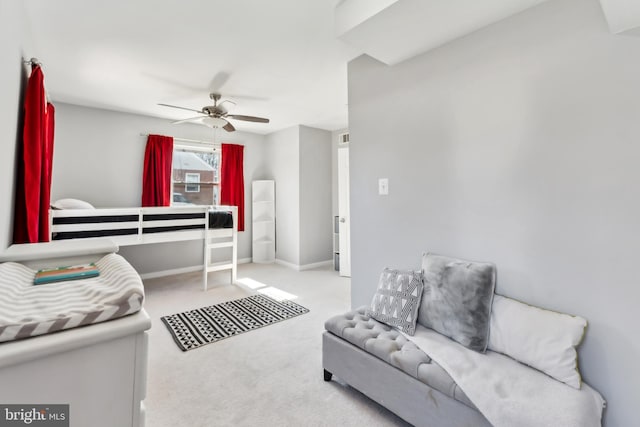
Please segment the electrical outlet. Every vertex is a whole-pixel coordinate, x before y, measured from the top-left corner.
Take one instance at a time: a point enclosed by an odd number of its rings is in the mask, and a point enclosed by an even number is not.
[[[379,195],[388,195],[389,193],[389,187],[388,178],[380,178],[378,181],[378,189]]]

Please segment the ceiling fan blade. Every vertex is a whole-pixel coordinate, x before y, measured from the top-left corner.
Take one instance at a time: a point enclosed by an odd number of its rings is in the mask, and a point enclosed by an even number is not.
[[[241,115],[228,115],[225,117],[229,118],[246,121],[264,123],[269,123],[269,119],[265,118],[251,116]]]
[[[258,101],[268,101],[271,99],[267,97],[266,97],[237,94],[231,93],[232,94],[226,93],[225,92],[225,97],[233,99],[243,100]]]
[[[213,77],[209,85],[209,91],[212,92],[219,92],[223,85],[226,83],[230,76],[230,74],[226,72],[223,71],[217,72],[214,77]]]
[[[170,123],[173,124],[179,124],[183,123],[197,121],[197,120],[201,120],[205,117],[201,116],[196,116],[198,117],[193,117],[185,119],[174,121]]]
[[[227,112],[234,108],[236,105],[237,104],[233,101],[229,100],[223,100],[219,105],[218,103],[218,107],[224,109],[226,113]]]
[[[201,110],[198,110],[184,107],[167,104],[162,103],[158,103],[157,105],[162,106],[179,109],[196,112],[203,114]]]
[[[235,131],[235,128],[231,123],[227,122],[227,123],[224,127],[223,125],[223,129],[227,131],[227,132],[231,132]]]
[[[183,81],[164,76],[160,74],[156,74],[152,72],[142,72],[143,75],[163,84],[174,88],[178,88],[179,92],[194,93],[198,93],[202,92],[207,89],[203,87],[197,87],[185,84]]]

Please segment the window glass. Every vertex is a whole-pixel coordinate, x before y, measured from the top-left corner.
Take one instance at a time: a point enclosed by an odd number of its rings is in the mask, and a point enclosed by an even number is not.
[[[175,144],[173,155],[173,182],[172,189],[173,193],[172,206],[189,205],[219,205],[219,178],[220,152],[210,148],[199,148],[195,149]]]
[[[186,192],[200,192],[200,186],[201,185],[196,185],[192,183],[197,183],[199,184],[200,180],[200,174],[198,173],[186,172],[185,175],[185,183],[184,187]]]

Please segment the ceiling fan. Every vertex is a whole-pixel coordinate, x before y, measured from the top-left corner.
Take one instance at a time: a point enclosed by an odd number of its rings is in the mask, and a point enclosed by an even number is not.
[[[202,115],[186,119],[172,122],[172,124],[176,124],[190,122],[198,122],[211,127],[220,127],[229,132],[235,131],[235,127],[227,120],[230,119],[262,123],[269,123],[269,119],[265,118],[244,115],[230,114],[224,106],[225,103],[234,103],[226,100],[219,104],[217,103],[221,98],[220,93],[212,93],[208,96],[214,101],[214,105],[210,106],[206,106],[199,110],[167,104],[161,103],[157,105],[197,112]]]

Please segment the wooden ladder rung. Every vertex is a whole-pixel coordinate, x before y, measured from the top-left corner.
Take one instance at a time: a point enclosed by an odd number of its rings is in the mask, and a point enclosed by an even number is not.
[[[207,266],[207,272],[221,271],[223,270],[232,269],[234,264],[230,263],[225,263],[223,264],[215,264]]]
[[[233,246],[233,242],[220,242],[218,243],[207,243],[207,248],[210,249],[215,249],[220,248],[231,247]]]

